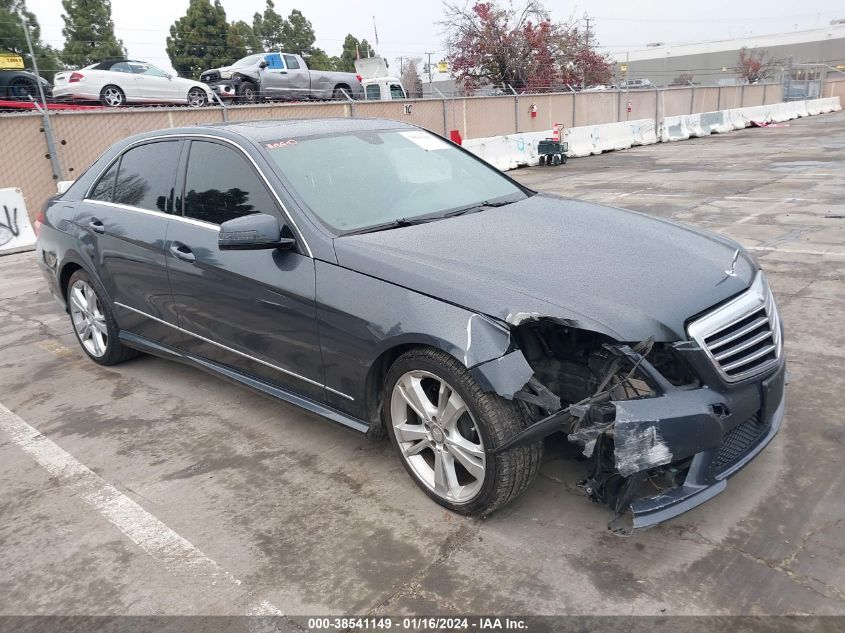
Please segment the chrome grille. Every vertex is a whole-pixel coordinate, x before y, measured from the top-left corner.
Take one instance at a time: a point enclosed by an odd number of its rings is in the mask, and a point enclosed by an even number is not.
[[[710,357],[723,377],[730,382],[738,381],[766,370],[776,363],[781,353],[781,338],[779,317],[774,299],[763,274],[759,273],[749,290],[690,324],[688,330],[690,335]]]

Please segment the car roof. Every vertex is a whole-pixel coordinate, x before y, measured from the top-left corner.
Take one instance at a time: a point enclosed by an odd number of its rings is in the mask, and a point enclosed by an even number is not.
[[[223,136],[228,136],[226,132],[243,137],[258,143],[282,139],[329,134],[340,134],[348,132],[390,129],[417,129],[406,123],[389,119],[351,118],[339,118],[268,120],[223,123],[161,130],[146,132],[134,138],[138,140],[151,136],[205,134]]]

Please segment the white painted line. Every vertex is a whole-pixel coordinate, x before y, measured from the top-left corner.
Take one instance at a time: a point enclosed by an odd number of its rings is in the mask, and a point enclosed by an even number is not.
[[[11,441],[32,457],[48,472],[118,529],[146,553],[159,562],[171,573],[182,576],[189,575],[203,578],[213,586],[221,582],[239,588],[242,583],[196,547],[87,467],[0,403],[0,429],[10,437]],[[281,611],[265,600],[253,609],[264,615],[281,615]]]
[[[772,247],[753,246],[755,247],[748,247],[748,250],[785,253],[813,255],[835,257],[845,257],[845,253],[832,252],[828,251],[811,250],[791,249]]]
[[[810,199],[790,197],[775,198],[771,197],[764,197],[748,196],[736,195],[734,196],[724,196],[723,199],[728,200],[746,200],[750,201],[773,202],[789,203],[796,202],[804,202],[821,203],[826,201],[815,199]]]

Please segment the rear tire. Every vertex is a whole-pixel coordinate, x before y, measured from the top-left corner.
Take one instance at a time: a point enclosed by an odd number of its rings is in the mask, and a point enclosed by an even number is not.
[[[527,427],[528,421],[517,404],[493,393],[483,391],[467,369],[448,353],[432,348],[418,348],[405,353],[391,367],[385,380],[383,413],[389,435],[407,471],[424,492],[440,505],[463,515],[486,515],[507,504],[525,490],[538,473],[543,453],[543,442],[495,454],[488,452]]]
[[[333,100],[340,101],[346,101],[350,99],[350,94],[348,90],[344,88],[340,87],[336,87],[333,92]]]
[[[17,101],[30,101],[31,96],[33,100],[38,98],[38,87],[33,81],[26,77],[18,77],[13,79],[9,84],[7,90],[10,99]]]
[[[73,273],[68,281],[66,292],[68,309],[74,331],[82,349],[90,359],[99,364],[107,366],[117,364],[138,356],[140,352],[125,346],[118,340],[119,330],[110,305],[102,288],[96,280],[83,270],[78,270]]]
[[[208,101],[208,97],[204,90],[195,87],[190,90],[188,94],[187,101],[189,107],[198,108],[207,105]]]
[[[103,105],[111,107],[119,107],[125,105],[126,101],[125,93],[118,87],[114,85],[106,85],[101,91],[100,96],[100,100]]]

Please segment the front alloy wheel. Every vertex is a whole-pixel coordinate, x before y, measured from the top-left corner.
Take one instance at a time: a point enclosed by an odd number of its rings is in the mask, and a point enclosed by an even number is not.
[[[402,457],[422,482],[439,497],[453,503],[467,502],[476,496],[484,483],[486,468],[485,450],[476,424],[463,400],[454,388],[442,379],[430,372],[417,370],[408,372],[401,376],[394,387],[391,399],[391,423]]]
[[[517,404],[489,391],[484,391],[468,369],[454,357],[442,350],[421,346],[405,352],[390,367],[384,382],[383,416],[388,432],[406,470],[425,493],[442,506],[464,515],[485,515],[508,503],[522,492],[537,475],[543,452],[543,442],[498,452],[492,451],[525,428],[529,421]]]
[[[188,105],[195,108],[202,107],[206,105],[207,101],[207,97],[206,92],[198,88],[194,88],[189,91],[188,98]]]
[[[101,93],[101,101],[104,105],[112,107],[119,107],[125,103],[125,96],[121,89],[115,86],[106,86]]]

